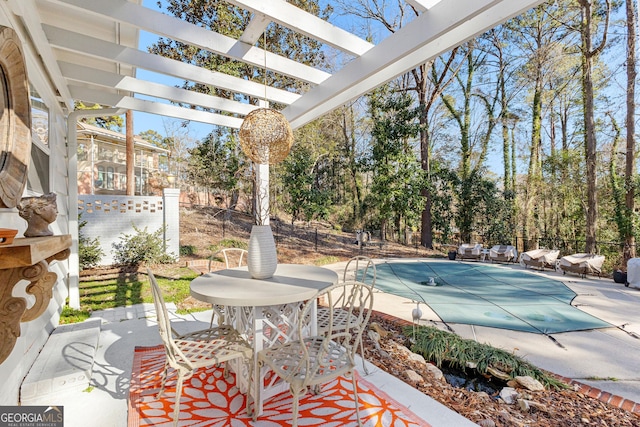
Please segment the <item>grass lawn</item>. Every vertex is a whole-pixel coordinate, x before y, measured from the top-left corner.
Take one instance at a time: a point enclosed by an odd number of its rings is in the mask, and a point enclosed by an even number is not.
[[[93,311],[144,303],[153,303],[150,286],[146,273],[124,273],[118,277],[112,279],[80,282],[80,310],[73,309],[66,305],[63,309],[60,320],[60,324],[77,323],[88,319]],[[197,301],[190,297],[189,284],[199,274],[188,268],[181,266],[163,266],[153,266],[154,274],[162,290],[166,302],[174,302],[178,308],[177,312],[181,314],[209,309],[209,305]],[[313,262],[317,265],[324,265],[339,262],[338,258],[334,256],[323,256]]]
[[[138,273],[128,273],[112,279],[84,282],[80,282],[80,309],[78,310],[65,306],[61,315],[60,323],[64,324],[80,322],[88,319],[93,311],[144,303],[152,303],[151,288],[146,274]],[[166,302],[174,302],[179,307],[179,312],[183,313],[205,309],[204,307],[190,306],[183,304],[189,297],[189,283],[199,274],[188,268],[180,267],[171,270],[170,275],[153,272],[162,290]]]

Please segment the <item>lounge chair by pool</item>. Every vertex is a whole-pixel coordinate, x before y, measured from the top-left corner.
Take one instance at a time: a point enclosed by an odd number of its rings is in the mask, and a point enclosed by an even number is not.
[[[599,255],[582,253],[578,253],[569,256],[565,256],[560,259],[559,267],[565,275],[568,272],[579,274],[584,277],[588,274],[596,274],[600,277],[602,266],[604,262],[605,258],[603,255]]]
[[[489,258],[492,263],[494,261],[499,262],[510,262],[515,261],[517,256],[517,252],[514,246],[508,245],[496,245],[490,249],[489,254]]]
[[[522,253],[520,260],[521,264],[524,264],[525,267],[530,266],[540,268],[544,270],[544,268],[548,268],[555,269],[556,265],[556,261],[560,251],[559,250],[541,249],[536,249]]]
[[[482,244],[478,243],[471,244],[463,243],[458,248],[458,258],[462,260],[465,259],[474,259],[479,260],[482,255]]]

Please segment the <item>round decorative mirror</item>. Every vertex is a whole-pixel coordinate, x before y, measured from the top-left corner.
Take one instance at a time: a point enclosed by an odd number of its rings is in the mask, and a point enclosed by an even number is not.
[[[27,180],[28,166],[30,162],[31,150],[31,114],[29,88],[26,67],[19,39],[14,31],[7,27],[0,26],[0,208],[11,208],[16,207],[22,196]]]

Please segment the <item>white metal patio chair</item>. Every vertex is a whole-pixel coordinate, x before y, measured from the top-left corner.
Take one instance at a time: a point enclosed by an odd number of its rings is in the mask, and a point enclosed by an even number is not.
[[[180,400],[184,380],[190,378],[198,368],[212,366],[236,359],[242,359],[251,373],[253,351],[249,344],[231,327],[226,325],[192,332],[180,335],[171,327],[171,323],[161,291],[151,270],[147,269],[148,275],[151,285],[154,304],[157,315],[159,332],[165,349],[166,358],[164,371],[162,375],[162,386],[157,396],[159,397],[163,394],[170,367],[177,372],[177,377],[173,419],[174,427],[178,423],[180,408]]]
[[[366,284],[373,290],[375,286],[376,274],[376,268],[374,263],[370,258],[363,256],[357,256],[350,259],[346,265],[343,274],[343,288],[340,293],[333,301],[333,305],[325,306],[319,306],[317,310],[317,319],[318,331],[321,333],[327,333],[329,329],[330,323],[334,331],[350,329],[353,324],[357,323],[357,318],[341,307],[349,303],[346,299],[348,295],[345,288],[347,283],[353,281],[361,282]],[[360,346],[360,354],[363,360],[363,369],[366,374],[369,373],[364,360],[364,344],[361,339]]]
[[[214,262],[223,263],[226,268],[240,267],[247,264],[248,251],[240,248],[226,248],[219,250],[209,257],[208,272],[216,271]],[[212,327],[215,319],[218,318],[218,324],[224,324],[226,321],[225,317],[227,313],[227,308],[222,305],[212,304],[212,315],[210,323],[210,327]]]
[[[298,322],[298,339],[287,342],[280,342],[259,352],[257,356],[259,365],[268,367],[279,377],[288,383],[293,397],[293,427],[297,426],[299,398],[310,390],[314,392],[321,392],[319,386],[344,375],[351,376],[358,426],[362,425],[360,419],[356,378],[354,370],[356,350],[362,339],[362,335],[370,316],[373,302],[373,290],[368,284],[354,281],[334,285],[320,292],[303,306]],[[334,330],[330,321],[326,333],[313,336],[306,336],[313,307],[318,299],[326,298],[330,307],[334,306],[334,297],[342,298],[342,292],[345,288],[348,293],[345,298],[346,304],[342,309],[357,320],[347,329]],[[253,387],[255,396],[260,391],[254,378]],[[254,420],[258,417],[254,409]],[[334,320],[331,314],[329,320]]]

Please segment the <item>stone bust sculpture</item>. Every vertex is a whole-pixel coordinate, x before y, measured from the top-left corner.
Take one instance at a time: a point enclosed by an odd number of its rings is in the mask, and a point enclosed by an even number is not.
[[[55,221],[58,213],[55,193],[50,193],[39,197],[31,197],[23,198],[18,206],[19,215],[27,221],[28,227],[24,234],[25,237],[36,237],[53,235],[53,232],[48,228],[49,224]]]

